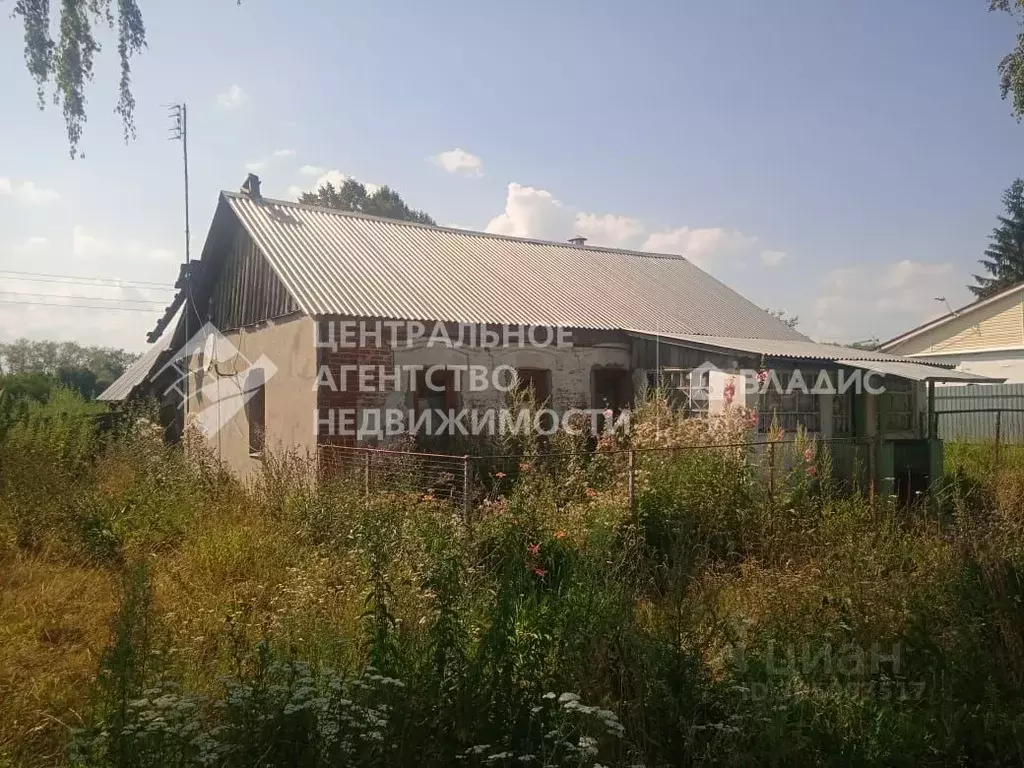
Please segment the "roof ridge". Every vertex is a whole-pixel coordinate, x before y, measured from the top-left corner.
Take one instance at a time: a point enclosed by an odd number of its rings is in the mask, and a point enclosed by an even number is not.
[[[548,240],[495,233],[402,220],[336,209],[323,206],[306,204],[273,198],[264,197],[259,201],[267,203],[334,215],[338,216],[386,223],[463,235],[498,239],[542,245],[551,245],[588,251],[633,255],[648,258],[677,260],[692,263],[682,255],[631,249],[589,245],[576,245],[567,241]],[[251,197],[243,193],[221,190],[222,196],[254,202]]]
[[[879,349],[905,341],[928,330],[938,327],[961,316],[966,313],[970,313],[1001,299],[1024,287],[1024,279],[1008,287],[989,296],[978,299],[931,320],[927,321],[885,341],[879,345]]]

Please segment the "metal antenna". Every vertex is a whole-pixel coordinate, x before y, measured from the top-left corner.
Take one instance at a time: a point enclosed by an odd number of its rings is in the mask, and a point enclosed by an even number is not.
[[[937,297],[934,297],[934,300],[938,302],[944,303],[949,311],[949,313],[955,316],[957,313],[952,307],[947,300],[945,296],[941,296]]]
[[[187,143],[188,132],[187,125],[187,107],[184,102],[179,104],[166,105],[169,111],[168,115],[171,120],[171,124],[169,140],[181,141],[183,148],[185,237],[185,265],[182,276],[184,332],[184,341],[187,346],[190,337],[189,332],[189,315],[193,310],[190,277],[190,232],[188,158]],[[183,395],[183,429],[187,424],[189,397],[190,360],[186,359],[185,383]]]

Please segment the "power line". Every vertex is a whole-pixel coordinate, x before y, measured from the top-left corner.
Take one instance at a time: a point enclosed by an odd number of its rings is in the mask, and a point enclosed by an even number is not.
[[[9,270],[0,270],[0,277],[13,276],[12,279],[25,279],[32,282],[79,282],[85,284],[109,284],[128,287],[147,287],[167,289],[174,289],[174,284],[134,280],[124,280],[113,278],[96,278],[85,276],[77,276],[46,273],[39,273]]]
[[[102,306],[48,302],[34,301],[24,301],[0,299],[0,304],[9,304],[39,306],[46,306],[66,308],[89,309],[104,311],[127,311],[157,313],[161,311],[155,307],[150,308],[136,307],[106,306]]]
[[[113,297],[105,297],[43,293],[37,293],[17,291],[6,291],[0,290],[0,295],[26,296],[38,298],[54,298],[74,300],[82,300],[137,304],[148,304],[160,307],[164,306],[166,302],[160,301],[133,299],[129,299]]]

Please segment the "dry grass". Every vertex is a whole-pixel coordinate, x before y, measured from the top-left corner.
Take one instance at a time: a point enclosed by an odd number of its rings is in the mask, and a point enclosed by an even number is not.
[[[87,709],[91,685],[96,676],[100,657],[110,638],[109,622],[118,603],[118,580],[105,569],[76,567],[38,555],[10,554],[0,562],[0,756],[5,756],[16,765],[62,763],[70,729],[80,725]]]

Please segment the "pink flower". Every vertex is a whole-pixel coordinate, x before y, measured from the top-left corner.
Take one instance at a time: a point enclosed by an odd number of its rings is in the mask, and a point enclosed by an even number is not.
[[[763,385],[769,378],[769,372],[765,369],[759,369],[756,374],[756,379],[758,383]]]
[[[540,550],[540,544],[539,543],[535,544],[529,545],[527,547],[528,552],[532,555],[538,555]]]
[[[734,400],[736,387],[734,379],[730,379],[724,388],[724,400],[727,405],[731,404]]]
[[[603,412],[603,416],[607,419],[611,419],[614,415],[613,411],[609,408],[610,409],[605,409]]]
[[[598,492],[595,489],[587,487],[585,490],[585,495],[591,498],[598,496]]]
[[[526,462],[520,462],[519,465],[519,470],[525,472],[529,472],[532,468],[531,464]]]
[[[812,465],[807,468],[807,472],[808,476],[813,477],[815,477],[817,473],[817,468]]]
[[[542,578],[545,577],[547,572],[543,568],[535,567],[531,570],[534,574]]]
[[[565,531],[561,530],[558,530],[553,534],[555,539],[561,539],[565,537],[566,535]]]
[[[497,472],[496,472],[494,476],[499,479],[506,477],[506,473],[499,471]]]
[[[804,453],[804,457],[805,461],[809,463],[814,460],[814,453],[811,448],[807,448]]]

